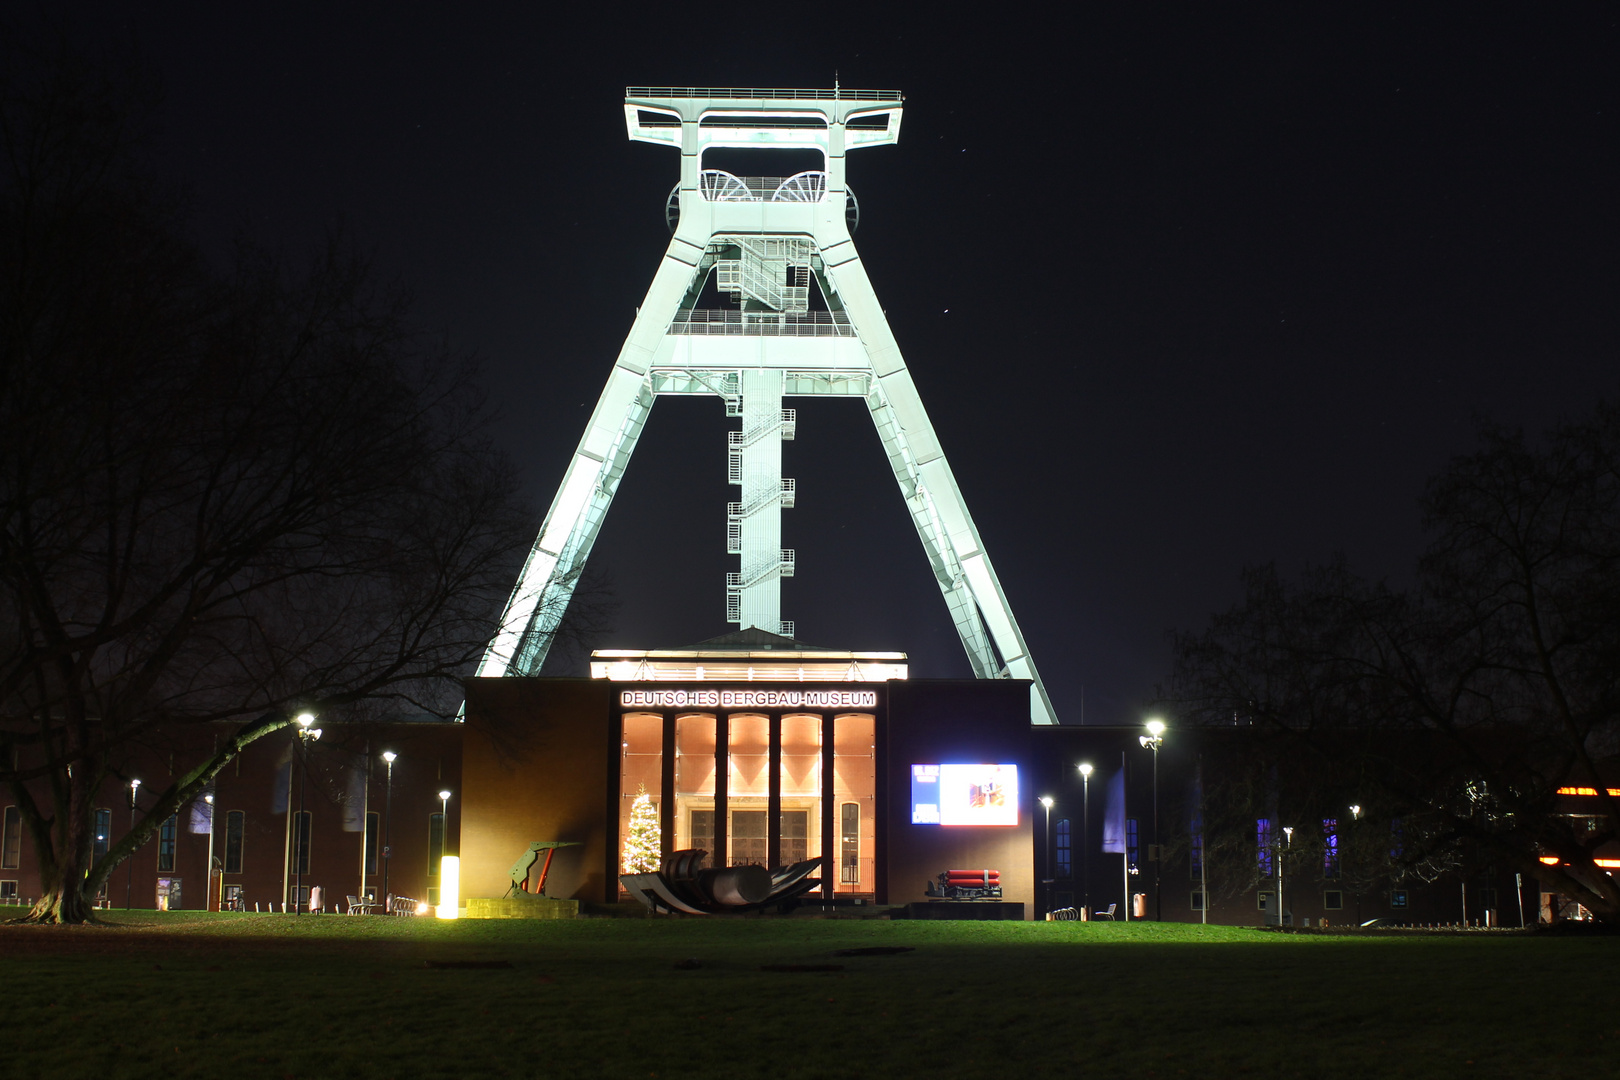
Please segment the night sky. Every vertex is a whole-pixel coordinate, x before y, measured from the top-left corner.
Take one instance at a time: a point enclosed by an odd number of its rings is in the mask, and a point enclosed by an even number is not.
[[[679,168],[675,151],[626,141],[621,108],[625,85],[831,86],[901,88],[908,98],[900,145],[852,153],[848,172],[864,213],[856,241],[1062,720],[1097,723],[1135,721],[1169,666],[1168,631],[1196,627],[1237,599],[1240,567],[1275,560],[1288,572],[1342,551],[1364,573],[1404,581],[1424,540],[1415,504],[1426,478],[1471,445],[1477,417],[1540,429],[1620,390],[1616,213],[1617,10],[1612,4],[1304,6],[1262,14],[1246,5],[1087,5],[1060,16],[1047,7],[907,5],[904,16],[842,6],[389,4],[63,4],[74,36],[134,46],[166,86],[153,161],[192,189],[201,239],[219,246],[235,231],[298,251],[340,224],[377,252],[379,269],[414,286],[421,320],[478,357],[503,417],[499,430],[540,510],[548,503],[668,240],[661,209]],[[835,648],[907,650],[917,676],[967,676],[966,662],[862,405],[798,399],[798,436],[784,454],[800,495],[783,528],[799,559],[783,603],[802,640]],[[659,402],[594,552],[622,602],[608,647],[676,647],[727,631],[724,602],[726,422],[718,399]]]

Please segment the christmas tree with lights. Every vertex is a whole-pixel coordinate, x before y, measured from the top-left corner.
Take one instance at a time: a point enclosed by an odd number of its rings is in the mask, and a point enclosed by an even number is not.
[[[632,803],[627,836],[623,849],[622,873],[645,873],[658,871],[661,860],[661,834],[658,814],[650,796],[642,785]]]

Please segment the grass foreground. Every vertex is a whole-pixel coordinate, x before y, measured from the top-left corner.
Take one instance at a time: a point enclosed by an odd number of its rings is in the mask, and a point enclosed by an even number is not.
[[[1310,934],[1176,924],[966,923],[803,919],[488,921],[112,911],[103,927],[0,926],[0,1053],[7,1075],[23,1077],[726,1077],[1229,1077],[1583,1077],[1620,1073],[1620,1017],[1612,998],[1620,938],[1494,933]],[[893,955],[834,956],[840,949],[911,947]],[[511,967],[442,966],[492,961]]]

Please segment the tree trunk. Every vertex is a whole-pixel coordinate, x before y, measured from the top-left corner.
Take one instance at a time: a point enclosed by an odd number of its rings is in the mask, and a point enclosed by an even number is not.
[[[80,888],[70,884],[65,886],[58,880],[35,904],[27,915],[16,921],[20,923],[47,924],[76,924],[99,923],[93,908]]]

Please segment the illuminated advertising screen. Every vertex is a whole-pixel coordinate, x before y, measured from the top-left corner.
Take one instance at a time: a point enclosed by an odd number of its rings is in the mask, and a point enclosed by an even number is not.
[[[1017,768],[1016,764],[913,764],[911,786],[912,823],[951,826],[1018,826],[1018,791]]]

